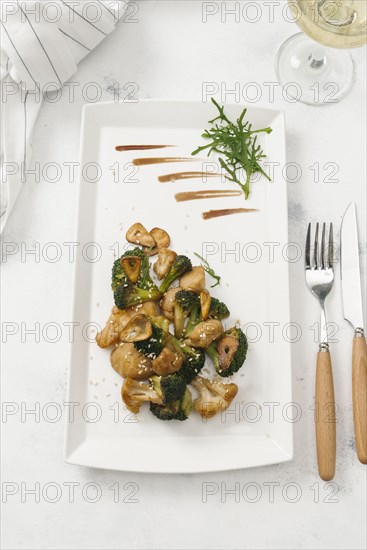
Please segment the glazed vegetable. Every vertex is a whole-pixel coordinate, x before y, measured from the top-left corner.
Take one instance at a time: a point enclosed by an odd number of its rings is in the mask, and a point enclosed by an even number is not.
[[[118,259],[114,263],[112,269],[112,276],[111,287],[114,292],[120,284],[130,281],[122,265],[123,260],[128,257],[129,258],[136,257],[142,259],[144,255],[140,248],[136,247],[136,248],[127,251]]]
[[[131,343],[145,340],[151,337],[152,333],[152,327],[147,315],[137,314],[132,319],[125,327],[120,333],[119,338],[121,342],[127,343]]]
[[[150,289],[148,290],[129,283],[122,284],[115,290],[114,295],[115,304],[119,309],[123,309],[146,302],[158,300],[162,297],[162,293],[156,289]]]
[[[150,275],[150,268],[149,259],[140,248],[137,247],[127,251],[118,259],[114,262],[112,270],[112,276],[111,287],[114,292],[121,284],[128,283],[137,283],[139,287],[147,290],[157,288]],[[138,260],[135,263],[134,260]]]
[[[183,355],[171,350],[165,346],[158,356],[153,359],[152,366],[155,373],[159,375],[165,376],[176,372],[180,370],[182,366],[184,358]]]
[[[211,297],[209,292],[205,289],[200,292],[200,300],[201,316],[204,322],[208,319],[210,311],[211,301]]]
[[[133,283],[137,283],[139,279],[141,270],[142,260],[139,256],[129,256],[131,255],[123,257],[120,261],[121,267],[125,273],[128,280]]]
[[[180,373],[175,373],[167,376],[154,376],[150,379],[153,388],[160,397],[164,405],[174,402],[173,401],[181,400],[186,390],[186,381]]]
[[[175,336],[178,338],[182,338],[186,318],[187,318],[193,308],[197,307],[200,302],[199,301],[198,295],[191,291],[181,290],[175,294],[174,324],[175,330]]]
[[[170,321],[174,321],[175,301],[175,297],[178,292],[182,290],[180,287],[176,287],[168,290],[165,294],[161,302],[161,305],[162,311],[166,318]]]
[[[140,411],[140,407],[143,402],[152,402],[158,404],[163,404],[161,397],[155,392],[151,385],[135,380],[131,378],[126,378],[124,381],[121,392],[122,398],[126,406],[131,412],[136,414]]]
[[[152,337],[142,342],[137,342],[135,345],[138,350],[141,351],[151,358],[155,358],[160,354],[164,347],[168,345],[180,355],[183,357],[183,363],[179,372],[182,373],[187,383],[190,383],[193,378],[198,374],[205,364],[205,352],[200,349],[196,349],[184,343],[176,338],[169,332],[165,318],[151,318],[153,332]]]
[[[179,340],[172,336],[171,335],[170,340],[171,345],[179,352],[183,353],[184,357],[184,361],[180,371],[184,377],[187,383],[190,383],[201,370],[204,366],[205,362],[205,352],[202,350],[194,348],[183,343]]]
[[[189,389],[187,388],[184,395],[182,399],[163,406],[151,402],[150,407],[151,412],[155,416],[160,420],[167,421],[175,420],[182,421],[187,420],[193,407],[192,395]]]
[[[237,385],[233,383],[228,384],[217,380],[212,381],[201,377],[198,377],[193,380],[192,384],[198,391],[200,395],[194,402],[195,409],[203,418],[208,419],[217,414],[218,412],[226,410],[232,402],[238,391]]]
[[[234,327],[227,331],[222,339],[217,343],[213,343],[205,350],[211,359],[218,374],[223,377],[229,377],[240,369],[245,361],[248,348],[248,344],[246,336],[239,327]]]
[[[186,273],[192,270],[192,265],[190,260],[187,256],[179,255],[175,260],[170,270],[167,274],[159,288],[160,292],[163,294],[167,291],[173,282],[177,279],[181,277]]]
[[[124,343],[126,344],[121,344],[112,350],[110,359],[112,368],[121,376],[125,378],[131,378],[137,380],[146,380],[155,373],[151,359],[138,351],[132,343]]]
[[[209,312],[209,318],[222,320],[230,316],[230,312],[227,306],[223,302],[218,299],[214,297],[212,297]]]
[[[203,266],[196,266],[190,271],[188,273],[181,277],[180,282],[180,286],[182,289],[199,293],[205,289],[205,272]]]
[[[134,223],[129,229],[126,234],[126,240],[131,243],[138,244],[145,247],[154,247],[156,243],[153,237],[146,229],[141,223]]]
[[[150,231],[150,234],[153,238],[158,249],[167,248],[169,247],[171,239],[170,238],[169,234],[164,230],[160,228],[156,227]]]
[[[153,281],[150,274],[150,264],[148,256],[143,253],[142,260],[140,276],[138,280],[138,286],[144,289],[149,290],[158,290],[157,287]]]
[[[221,321],[213,319],[209,319],[211,320],[201,322],[190,332],[188,337],[185,341],[185,344],[195,347],[204,348],[206,349],[213,342],[222,336],[223,332],[223,327]]]
[[[121,391],[122,400],[131,412],[138,413],[142,403],[149,403],[151,412],[157,419],[165,421],[175,420],[182,421],[187,419],[193,409],[205,419],[210,418],[230,405],[237,392],[236,384],[224,384],[217,376],[215,380],[208,380],[209,369],[204,369],[204,376],[198,376],[204,367],[207,354],[211,359],[217,375],[227,377],[237,372],[246,359],[247,340],[240,328],[235,327],[225,332],[222,321],[230,315],[228,307],[205,288],[206,272],[215,277],[215,273],[205,265],[192,267],[191,260],[185,255],[177,255],[175,251],[167,248],[170,244],[170,235],[164,230],[157,227],[149,231],[140,223],[135,223],[127,232],[126,236],[129,242],[139,245],[127,251],[114,262],[112,270],[112,287],[115,304],[105,326],[96,336],[97,345],[102,348],[112,347],[110,358],[111,367],[124,379]],[[156,276],[161,282],[159,289],[151,276],[150,256],[159,255],[153,267]],[[190,389],[190,384],[200,393],[193,403]]]
[[[168,273],[171,269],[178,255],[173,251],[166,248],[162,248],[158,250],[158,258],[156,262],[153,267],[158,279],[160,280],[164,278]]]
[[[162,329],[152,323],[152,335],[145,340],[135,343],[136,349],[141,352],[148,357],[154,359],[160,355],[165,345],[166,338],[164,333]]]
[[[221,301],[214,297],[211,297],[210,306],[208,315],[209,319],[218,319],[220,321],[230,316],[230,312],[227,306]],[[192,309],[185,331],[185,335],[188,336],[198,324],[202,321],[201,309],[200,307],[196,307]]]
[[[159,316],[161,312],[160,309],[158,302],[149,301],[151,302],[146,302],[142,304],[138,304],[137,306],[133,306],[127,310],[124,311],[128,312],[132,312],[134,314],[143,314],[149,317],[154,317]]]

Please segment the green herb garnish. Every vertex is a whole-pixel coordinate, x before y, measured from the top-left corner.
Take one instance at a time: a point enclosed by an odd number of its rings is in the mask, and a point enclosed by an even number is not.
[[[247,200],[250,192],[250,186],[251,176],[256,173],[261,173],[271,182],[270,178],[265,172],[259,164],[262,159],[266,157],[261,146],[257,144],[257,134],[262,133],[270,134],[272,130],[270,127],[257,130],[252,130],[252,124],[248,121],[244,121],[248,109],[244,109],[240,116],[235,123],[231,122],[224,113],[224,107],[220,107],[213,97],[211,99],[212,103],[216,106],[219,112],[218,116],[209,122],[212,126],[209,130],[205,130],[201,137],[212,140],[209,144],[197,148],[191,155],[196,155],[208,149],[208,157],[213,151],[223,156],[218,159],[221,166],[227,173],[226,178],[231,181],[238,184],[242,189]],[[240,179],[239,172],[242,168],[246,175],[246,180],[244,184]]]
[[[221,277],[216,274],[214,270],[210,267],[209,263],[201,256],[197,253],[193,253],[203,262],[202,268],[203,267],[206,273],[207,273],[218,282],[211,286],[211,288],[213,288],[219,285],[220,285]]]

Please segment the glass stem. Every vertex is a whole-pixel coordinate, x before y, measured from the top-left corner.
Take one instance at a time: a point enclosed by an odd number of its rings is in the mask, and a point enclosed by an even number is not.
[[[308,58],[309,66],[314,69],[320,69],[326,65],[326,49],[322,45],[315,43],[313,46],[312,51],[309,56]]]

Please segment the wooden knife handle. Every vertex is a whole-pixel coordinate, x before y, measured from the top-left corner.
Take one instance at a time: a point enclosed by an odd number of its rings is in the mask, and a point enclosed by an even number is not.
[[[367,464],[367,360],[366,339],[363,335],[355,335],[353,342],[352,365],[352,381],[353,403],[354,428],[357,454],[359,461],[364,464]]]
[[[315,420],[318,468],[321,479],[328,481],[332,480],[335,474],[336,460],[336,413],[332,370],[330,352],[328,351],[319,351],[317,358],[316,383],[316,399]]]

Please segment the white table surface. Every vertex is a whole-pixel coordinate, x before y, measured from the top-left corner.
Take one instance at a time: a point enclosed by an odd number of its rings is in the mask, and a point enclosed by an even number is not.
[[[303,328],[302,338],[292,347],[294,400],[302,407],[302,418],[295,426],[295,460],[270,467],[206,475],[139,475],[86,469],[65,464],[62,458],[64,419],[53,423],[42,418],[37,422],[31,415],[22,420],[20,412],[8,417],[2,428],[3,471],[3,548],[49,549],[195,549],[366,548],[366,468],[356,460],[352,419],[350,362],[352,333],[342,316],[339,272],[328,306],[330,319],[338,324],[337,343],[332,346],[336,397],[339,406],[337,432],[337,472],[333,484],[326,484],[317,477],[312,406],[314,394],[315,347],[311,327],[318,319],[318,307],[304,285],[302,261],[290,265],[291,317]],[[222,23],[219,14],[208,17],[207,23],[202,23],[202,2],[150,1],[139,3],[138,23],[123,23],[81,65],[73,80],[82,86],[95,81],[102,90],[102,100],[113,100],[111,89],[117,82],[124,99],[124,84],[133,82],[138,89],[136,98],[164,98],[201,99],[203,82],[225,83],[228,89],[254,81],[263,88],[259,106],[271,106],[265,82],[276,82],[273,59],[280,44],[298,28],[283,19],[279,3],[275,3],[275,21],[270,23],[266,3],[258,23],[235,22],[233,17]],[[74,242],[77,183],[70,183],[66,168],[57,183],[35,182],[30,177],[3,236],[4,243],[14,243],[23,251],[40,246],[40,260],[17,252],[2,265],[3,298],[1,320],[16,331],[3,350],[2,375],[3,401],[15,403],[22,410],[51,402],[64,403],[70,343],[65,322],[71,321],[71,280],[73,267],[63,243]],[[362,270],[365,275],[366,256],[365,165],[365,50],[353,51],[357,74],[354,89],[342,103],[318,109],[284,101],[278,86],[272,106],[286,110],[288,161],[300,164],[303,173],[298,182],[289,184],[289,240],[303,245],[307,222],[319,220],[333,220],[338,236],[342,213],[352,199],[358,204]],[[66,92],[58,103],[44,103],[34,134],[33,160],[43,166],[49,162],[63,163],[78,160],[81,111],[86,101],[77,90],[72,104]],[[41,330],[52,321],[64,326],[60,340],[56,344],[20,334],[39,322]],[[49,263],[44,246],[51,242],[59,243],[64,253],[58,263]],[[324,182],[326,163],[336,163],[339,169],[335,183]],[[319,162],[321,182],[315,183],[311,166]],[[40,483],[40,500],[25,492]],[[87,502],[95,497],[90,483],[98,484],[100,501]],[[124,502],[136,486],[138,502]],[[75,482],[75,502],[70,502],[68,486]],[[220,101],[233,101],[235,97],[218,93],[214,96]],[[48,502],[55,496],[55,483],[61,488],[58,503]],[[237,487],[240,499],[224,492]],[[110,488],[120,486],[119,499]],[[270,498],[269,484],[274,486],[274,498]],[[203,490],[216,493],[204,499]],[[259,500],[250,503],[257,490]]]

